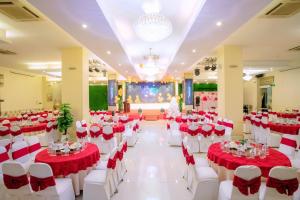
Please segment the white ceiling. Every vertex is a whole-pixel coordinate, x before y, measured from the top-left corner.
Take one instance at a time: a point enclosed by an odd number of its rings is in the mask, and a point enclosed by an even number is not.
[[[125,25],[129,30],[133,26],[129,24],[141,14],[141,8],[142,1],[135,0],[129,1],[122,0],[118,1],[104,1],[105,9],[101,10],[96,0],[83,1],[81,0],[27,0],[33,5],[53,21],[99,57],[100,57],[114,68],[120,73],[126,76],[134,76],[136,73],[133,63],[139,62],[127,47],[133,45],[135,49],[139,54],[137,57],[146,53],[150,45],[135,41],[132,43],[124,42],[119,33],[116,33],[117,29],[111,28],[109,21],[120,17],[124,18]],[[210,0],[206,1],[190,30],[187,23],[192,22],[193,19],[182,18],[182,23],[180,20],[180,3],[187,4],[188,6],[197,5],[195,0],[189,2],[185,1],[159,0],[163,6],[162,14],[170,18],[175,28],[174,34],[180,36],[171,40],[173,36],[165,40],[161,46],[153,47],[154,53],[158,52],[168,60],[164,66],[168,67],[167,73],[177,77],[183,72],[189,70],[195,62],[212,52],[214,48],[227,38],[227,37],[255,15],[268,4],[272,0]],[[193,12],[190,8],[185,8],[185,12],[192,15],[197,15],[197,10],[200,10],[201,6]],[[216,21],[222,21],[223,25],[220,27],[216,26]],[[110,16],[104,15],[103,11],[109,12]],[[82,24],[86,24],[88,28],[82,29]],[[178,13],[174,13],[174,9],[178,9]],[[192,53],[192,49],[196,49],[196,53]],[[110,56],[105,52],[111,51]],[[184,38],[186,32],[188,32],[187,36]],[[110,19],[107,22],[106,18]],[[180,42],[184,39],[183,43]],[[170,66],[167,65],[171,62]]]
[[[225,40],[223,44],[228,44],[241,45],[243,48],[243,59],[246,67],[263,68],[269,67],[270,68],[275,68],[286,67],[291,60],[299,59],[300,56],[299,52],[292,52],[287,50],[291,48],[300,45],[300,13],[286,18],[267,18],[262,15],[268,10],[278,4],[279,0],[274,0],[267,8],[260,12],[252,19],[246,23],[233,34]]]

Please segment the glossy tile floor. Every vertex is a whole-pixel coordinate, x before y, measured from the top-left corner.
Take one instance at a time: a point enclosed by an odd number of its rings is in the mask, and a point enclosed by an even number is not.
[[[142,130],[139,134],[139,139],[137,143],[134,147],[129,148],[125,158],[127,169],[128,171],[123,182],[119,186],[119,192],[114,196],[112,200],[190,200],[192,197],[191,193],[186,189],[186,183],[182,178],[183,172],[185,168],[185,162],[180,147],[172,147],[168,145],[167,140],[166,121],[144,121],[142,124]],[[76,199],[81,199],[80,197]]]

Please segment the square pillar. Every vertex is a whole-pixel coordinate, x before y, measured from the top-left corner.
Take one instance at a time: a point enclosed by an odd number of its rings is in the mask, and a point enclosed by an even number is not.
[[[218,71],[218,112],[221,117],[226,118],[234,122],[234,128],[233,137],[239,140],[243,136],[242,132],[243,118],[243,78],[242,53],[242,49],[238,46],[226,45],[219,48],[217,54],[218,59],[217,60],[219,66]]]
[[[62,80],[61,84],[62,96],[62,103],[69,103],[71,106],[74,119],[73,127],[69,130],[71,133],[75,133],[75,124],[76,120],[84,120],[82,119],[89,120],[89,82],[88,78],[89,74],[88,67],[88,61],[87,52],[85,48],[79,47],[73,47],[71,48],[66,48],[62,49]]]

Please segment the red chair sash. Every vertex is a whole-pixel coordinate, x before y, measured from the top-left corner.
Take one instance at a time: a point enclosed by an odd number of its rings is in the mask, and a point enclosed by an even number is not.
[[[297,178],[286,180],[281,180],[271,177],[269,177],[266,184],[267,187],[275,188],[280,194],[285,194],[289,196],[293,195],[295,191],[297,191],[299,184]]]
[[[48,127],[47,125],[46,130],[47,134],[48,133],[52,131],[53,127],[53,126]]]
[[[233,128],[233,124],[232,123],[224,122],[224,120],[222,125],[226,127],[234,129]]]
[[[84,123],[82,125],[81,123],[82,127],[85,127],[86,129],[87,125],[88,124]]]
[[[13,136],[17,136],[23,133],[22,132],[21,130],[16,130],[18,131],[10,131],[11,135]]]
[[[54,128],[55,130],[58,128],[58,124],[54,124],[53,126],[53,130]]]
[[[109,140],[113,138],[114,137],[114,133],[110,133],[112,134],[102,134],[102,136],[105,140]]]
[[[293,140],[288,138],[282,137],[281,141],[281,145],[282,144],[295,148],[297,148],[297,144],[296,140]]]
[[[205,137],[211,136],[211,135],[213,131],[213,129],[207,131],[203,130],[202,129],[201,134]]]
[[[11,147],[11,143],[8,143],[5,147],[8,153],[8,151],[9,151]]]
[[[38,120],[38,118],[31,118],[31,121],[34,122]]]
[[[195,163],[194,156],[192,155],[187,155],[186,157],[186,161],[187,165],[191,165],[189,164],[194,165],[195,165]]]
[[[200,132],[199,129],[194,130],[188,129],[188,133],[192,136],[195,136]]]
[[[261,124],[261,122],[259,121],[254,120],[253,123],[255,126],[259,127]]]
[[[127,152],[127,142],[125,142],[122,147],[122,151],[123,153]]]
[[[118,120],[122,123],[128,123],[130,121],[128,119],[124,120],[120,119]]]
[[[85,138],[87,135],[87,131],[83,131],[85,132],[76,132],[77,137],[80,139]]]
[[[258,192],[261,184],[261,178],[260,176],[252,179],[250,180],[246,180],[241,178],[237,176],[234,176],[233,183],[234,186],[238,188],[239,191],[243,194],[247,196],[249,195],[249,187],[250,189],[250,194],[254,194]]]
[[[28,147],[24,147],[24,148],[17,150],[13,152],[12,153],[12,158],[15,160],[24,156],[28,154],[29,154],[29,148]]]
[[[90,136],[93,138],[98,138],[101,134],[102,133],[101,130],[95,132],[90,130]]]
[[[182,150],[184,157],[187,157],[188,156],[188,152],[186,148],[185,148],[183,144],[182,145]]]
[[[37,192],[43,190],[44,190],[49,187],[54,186],[56,185],[55,180],[53,176],[44,178],[34,177],[35,176],[30,176],[30,184],[32,188],[33,191]]]
[[[224,136],[225,132],[225,129],[219,130],[215,129],[214,131],[215,135],[220,136]]]
[[[223,121],[219,120],[217,122],[218,125],[223,125]]]
[[[167,124],[167,130],[171,129],[170,128],[170,124],[168,122]]]
[[[187,121],[187,119],[185,119],[181,118],[181,122],[186,123]]]
[[[263,129],[265,129],[269,128],[269,124],[266,124],[262,123],[260,124]]]
[[[110,158],[109,157],[107,164],[107,168],[110,169],[115,169],[116,165],[116,159],[112,158],[114,159]]]
[[[5,136],[10,134],[10,130],[8,129],[7,130],[1,131],[0,132],[0,136]]]
[[[121,161],[123,158],[123,151],[121,150],[122,151],[118,151],[117,155],[118,153],[118,159]]]
[[[179,117],[176,117],[175,121],[178,123],[181,123],[182,121],[183,120]]]
[[[0,154],[0,163],[4,162],[5,161],[9,160],[9,157],[7,152],[4,152]]]
[[[25,174],[17,177],[4,174],[3,173],[3,178],[5,186],[9,189],[17,189],[28,184],[29,182],[27,176]]]
[[[41,149],[41,147],[40,143],[36,143],[28,147],[29,153],[32,153],[40,149]]]

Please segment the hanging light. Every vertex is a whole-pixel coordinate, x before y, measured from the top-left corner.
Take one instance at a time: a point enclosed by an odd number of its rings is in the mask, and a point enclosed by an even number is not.
[[[243,78],[245,81],[249,81],[254,77],[248,74],[245,74],[243,77]]]
[[[135,25],[135,31],[138,37],[145,41],[150,42],[155,42],[160,41],[168,37],[172,32],[172,24],[168,18],[158,12],[160,12],[160,7],[159,2],[155,1],[153,2],[145,2],[143,5],[143,9],[145,13],[145,14],[139,17]]]

